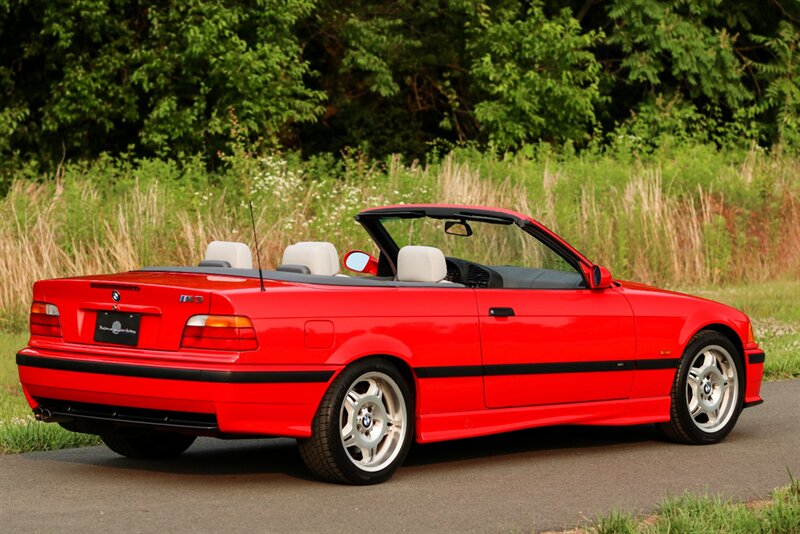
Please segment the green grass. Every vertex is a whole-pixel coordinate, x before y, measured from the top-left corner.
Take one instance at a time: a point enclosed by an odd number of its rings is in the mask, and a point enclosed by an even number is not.
[[[99,444],[98,438],[90,435],[68,432],[56,424],[44,424],[34,420],[19,383],[15,361],[16,351],[25,346],[29,335],[22,333],[11,333],[0,331],[0,454],[50,450]]]
[[[91,163],[63,165],[57,179],[34,180],[21,172],[0,204],[0,279],[17,283],[0,285],[0,328],[21,329],[26,324],[31,284],[40,279],[125,270],[148,265],[196,265],[210,239],[252,242],[248,199],[252,200],[264,267],[275,268],[285,247],[292,242],[322,239],[333,242],[341,253],[354,247],[376,252],[368,236],[352,217],[364,208],[388,204],[427,202],[496,206],[514,209],[535,217],[597,263],[607,266],[617,278],[659,285],[708,285],[756,283],[800,273],[800,159],[791,154],[715,150],[701,145],[666,151],[642,160],[632,154],[560,153],[542,150],[500,158],[464,148],[422,166],[393,157],[383,161],[366,160],[354,154],[301,161],[296,155],[238,153],[225,158],[226,165],[212,172],[192,162],[103,158]]]
[[[791,484],[774,491],[770,500],[756,503],[736,503],[717,496],[696,496],[688,494],[667,499],[659,507],[656,513],[643,519],[638,519],[624,512],[615,511],[595,521],[588,531],[600,534],[628,534],[715,533],[747,534],[754,533],[778,533],[795,534],[800,533],[800,481],[792,479]]]

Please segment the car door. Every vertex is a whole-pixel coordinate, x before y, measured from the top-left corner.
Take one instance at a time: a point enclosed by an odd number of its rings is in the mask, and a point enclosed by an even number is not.
[[[487,407],[492,408],[597,401],[627,398],[632,384],[634,365],[635,336],[632,312],[625,298],[613,288],[598,290],[576,289],[475,289],[478,306],[484,376],[484,393]]]

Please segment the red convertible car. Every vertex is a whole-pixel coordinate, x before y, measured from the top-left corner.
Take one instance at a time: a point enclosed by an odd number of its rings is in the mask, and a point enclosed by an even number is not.
[[[38,420],[58,423],[69,430],[97,434],[114,452],[134,458],[167,458],[182,454],[198,436],[239,437],[287,436],[297,438],[302,458],[313,473],[328,480],[361,485],[387,480],[402,463],[412,442],[428,443],[548,425],[620,425],[659,424],[670,439],[695,445],[719,442],[732,430],[743,408],[759,403],[764,359],[745,313],[712,301],[617,280],[542,225],[527,216],[507,210],[465,206],[405,205],[364,210],[355,217],[374,243],[377,257],[358,250],[344,255],[344,266],[358,274],[340,275],[340,260],[333,243],[305,242],[288,246],[276,271],[255,270],[247,244],[212,241],[200,266],[146,268],[125,273],[40,281],[33,286],[29,346],[17,353],[18,376]]]

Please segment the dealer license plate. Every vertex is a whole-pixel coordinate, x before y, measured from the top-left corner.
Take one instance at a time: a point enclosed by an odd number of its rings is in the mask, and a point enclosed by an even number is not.
[[[108,311],[98,311],[94,337],[94,341],[98,342],[109,343],[132,346],[136,346],[138,343],[140,324],[140,314]]]

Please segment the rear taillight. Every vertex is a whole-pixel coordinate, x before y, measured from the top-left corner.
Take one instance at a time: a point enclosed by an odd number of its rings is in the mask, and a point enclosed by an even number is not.
[[[42,302],[33,302],[31,306],[30,321],[30,331],[31,335],[35,335],[57,337],[61,337],[60,318],[58,308],[53,304]]]
[[[239,316],[196,315],[189,318],[184,329],[181,346],[185,348],[192,348],[218,350],[229,350],[240,351],[256,349],[258,345],[255,330],[250,318]]]

